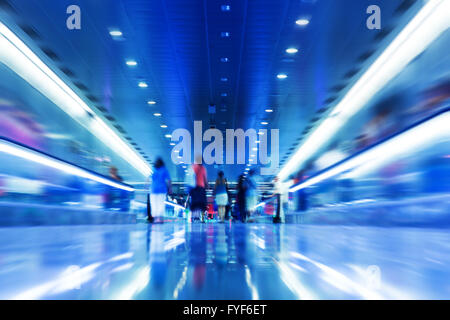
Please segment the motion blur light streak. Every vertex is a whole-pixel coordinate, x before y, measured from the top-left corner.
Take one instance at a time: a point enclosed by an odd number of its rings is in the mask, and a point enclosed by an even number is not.
[[[64,271],[57,279],[38,286],[30,289],[12,298],[12,300],[35,300],[44,298],[47,295],[57,294],[61,293],[65,291],[77,289],[77,287],[93,278],[95,274],[94,272],[102,263],[95,263],[79,269],[72,271],[68,270]]]
[[[187,279],[187,274],[188,266],[185,266],[183,270],[182,275],[173,293],[173,297],[174,299],[178,299],[179,293],[184,287],[186,283]]]
[[[123,289],[122,289],[114,300],[129,300],[139,293],[147,286],[150,281],[150,266],[145,266],[138,270],[133,280]]]
[[[179,238],[174,238],[168,241],[167,242],[164,247],[164,251],[169,251],[184,243],[185,243],[185,239]]]
[[[378,293],[365,287],[362,285],[353,281],[347,277],[343,274],[330,267],[318,262],[311,259],[299,253],[295,252],[291,252],[291,256],[309,262],[317,267],[323,271],[322,278],[329,283],[339,289],[347,293],[355,293],[359,295],[364,299],[377,300],[383,299],[384,297]]]
[[[370,99],[401,71],[405,66],[422,52],[441,34],[450,27],[450,1],[442,0],[429,0],[424,6],[384,51],[336,106],[328,118],[324,120],[299,148],[278,174],[279,179],[283,181],[298,169],[343,127],[351,117],[364,107]]]
[[[112,261],[110,262],[114,261],[118,261],[126,259],[128,259],[132,258],[134,254],[132,252],[128,252],[120,255],[115,256],[108,261]]]
[[[127,263],[122,265],[121,265],[111,270],[111,272],[112,274],[121,272],[129,270],[134,266],[134,263]]]
[[[145,176],[150,175],[152,171],[146,162],[136,153],[107,125],[97,115],[92,119],[88,118],[88,114],[95,114],[89,106],[81,99],[46,65],[10,30],[2,23],[0,22],[0,57],[0,61],[2,62],[45,96],[75,120],[85,127],[114,151],[127,161],[141,173]]]
[[[245,265],[245,272],[246,282],[251,291],[252,300],[259,300],[259,296],[258,291],[254,284],[252,283],[252,279],[250,270],[247,265],[246,267]]]
[[[450,141],[450,111],[446,111],[404,132],[361,153],[342,162],[296,186],[292,187],[289,191],[294,192],[320,182],[324,180],[350,170],[354,170],[345,174],[342,178],[353,178],[362,175],[375,169],[411,151],[418,151],[425,146],[437,141]]]
[[[168,201],[165,201],[165,205],[166,204],[175,208],[181,209],[183,210],[186,209],[182,206],[178,204],[173,203]]]
[[[315,300],[319,298],[310,290],[305,286],[302,283],[295,274],[285,262],[279,262],[274,259],[281,273],[281,277],[286,286],[296,295],[298,299],[303,300]]]
[[[47,156],[41,154],[35,151],[29,150],[4,140],[0,140],[0,152],[3,152],[34,162],[63,171],[67,173],[92,180],[96,181],[100,183],[124,190],[129,191],[134,191],[134,189],[125,185],[121,184],[115,182],[89,172],[73,165],[68,164],[62,161],[51,158]]]

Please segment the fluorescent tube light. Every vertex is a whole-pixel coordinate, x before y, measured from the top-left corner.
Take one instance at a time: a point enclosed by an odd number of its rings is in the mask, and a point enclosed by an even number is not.
[[[70,116],[89,130],[104,143],[124,159],[145,176],[149,176],[152,172],[150,166],[102,120],[98,117],[86,103],[65,83],[27,46],[9,29],[0,21],[0,61],[44,95],[52,102]],[[94,115],[94,118],[89,117],[89,114]]]
[[[117,183],[71,164],[69,164],[61,160],[56,159],[40,153],[36,151],[26,148],[4,140],[0,140],[0,151],[23,159],[37,163],[62,171],[66,173],[95,181],[112,187],[117,188],[128,191],[134,191],[134,189],[130,187],[123,184]]]
[[[371,172],[394,160],[405,156],[412,151],[417,152],[423,148],[439,141],[450,141],[450,111],[446,111],[430,119],[371,148],[355,156],[351,157],[323,172],[289,189],[290,192],[294,192],[316,184],[335,176],[344,173],[343,178],[354,178]]]
[[[450,1],[444,0],[429,0],[369,68],[336,106],[331,113],[329,118],[325,119],[299,148],[277,175],[282,182],[287,179],[318,151],[347,123],[349,119],[367,105],[371,98],[404,69],[410,62],[427,48],[439,35],[450,27]]]

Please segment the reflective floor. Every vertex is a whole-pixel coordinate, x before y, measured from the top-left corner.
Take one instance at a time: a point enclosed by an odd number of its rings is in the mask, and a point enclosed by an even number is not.
[[[163,225],[136,224],[132,225],[43,227],[11,228],[0,229],[0,299],[423,299],[450,298],[450,234],[447,230],[426,229],[254,224],[201,224],[167,223]]]

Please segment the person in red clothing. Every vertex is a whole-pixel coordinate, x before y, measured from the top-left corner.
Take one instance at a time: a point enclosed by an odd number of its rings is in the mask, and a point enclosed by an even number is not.
[[[190,194],[191,198],[191,204],[190,208],[192,212],[193,221],[198,220],[204,221],[204,215],[207,208],[206,188],[208,188],[208,184],[206,168],[202,164],[202,156],[197,156],[195,162],[192,167],[193,171],[195,175],[195,180],[196,184],[195,188],[191,190]]]

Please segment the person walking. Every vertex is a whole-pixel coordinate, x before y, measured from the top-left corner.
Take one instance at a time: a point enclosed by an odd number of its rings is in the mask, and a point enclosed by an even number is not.
[[[151,177],[152,181],[151,188],[151,192],[150,199],[152,215],[155,223],[162,223],[164,218],[165,210],[165,202],[167,193],[171,193],[171,181],[169,173],[164,164],[163,160],[160,158],[158,158],[155,163],[154,168],[155,169]]]
[[[241,174],[238,179],[237,192],[237,203],[240,221],[242,222],[246,222],[247,217],[246,198],[246,192],[247,190],[246,185],[245,178],[244,174]]]
[[[258,198],[257,183],[255,177],[255,172],[252,168],[249,172],[248,177],[246,180],[247,189],[246,192],[246,206],[247,212],[248,214],[247,219],[249,222],[254,221],[249,219],[252,219],[257,205]]]
[[[219,171],[218,176],[215,183],[214,191],[216,203],[218,207],[218,212],[221,222],[224,222],[225,218],[225,215],[226,207],[228,204],[228,187],[226,178],[224,177],[224,173],[223,171]]]
[[[202,160],[201,156],[197,156],[195,163],[192,166],[193,171],[195,176],[195,188],[191,190],[190,195],[191,200],[190,207],[192,214],[192,221],[201,220],[203,223],[205,219],[204,215],[207,208],[206,188],[208,188],[207,173],[206,168],[202,164]]]

